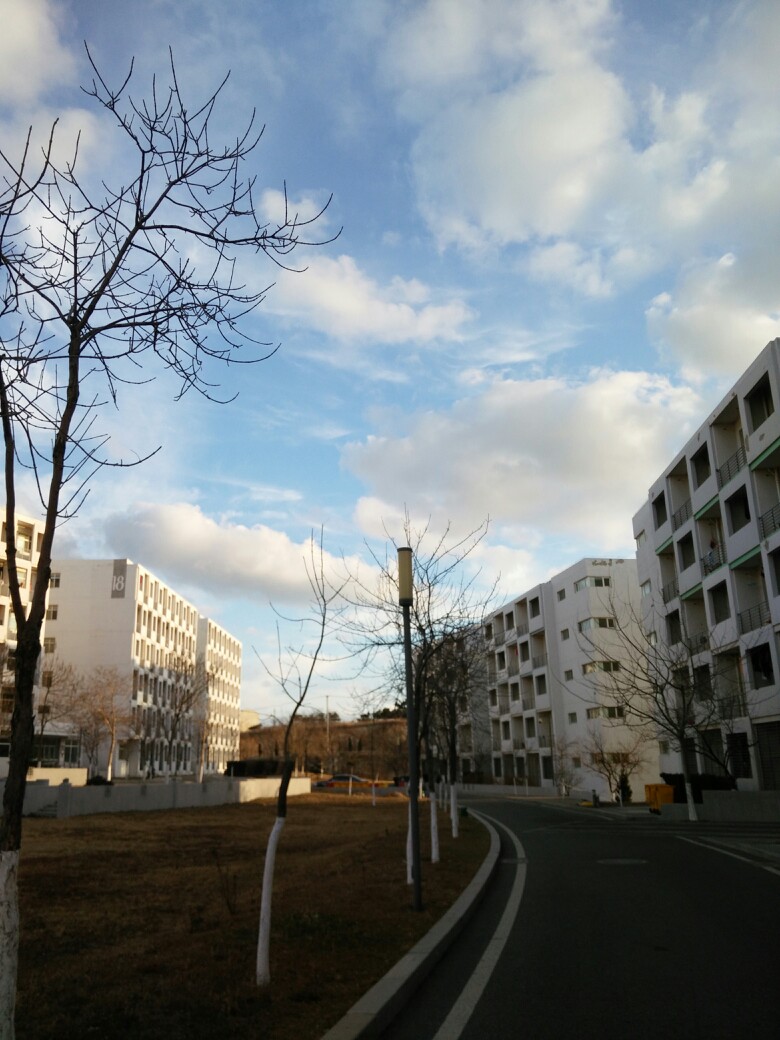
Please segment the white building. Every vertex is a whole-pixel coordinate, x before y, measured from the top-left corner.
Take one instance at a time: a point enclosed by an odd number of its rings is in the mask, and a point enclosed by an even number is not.
[[[638,568],[647,628],[668,646],[694,643],[691,679],[729,705],[742,704],[738,712],[724,710],[723,724],[714,723],[705,736],[712,746],[725,751],[729,768],[741,789],[780,788],[780,656],[778,650],[780,614],[780,340],[774,340],[761,353],[649,489],[648,500],[634,518]],[[692,771],[716,771],[691,736],[685,756]],[[661,762],[663,771],[681,772],[681,754],[661,739]]]
[[[99,668],[117,686],[111,698],[117,721],[118,744],[110,768],[114,776],[139,777],[199,770],[198,754],[216,744],[209,765],[214,770],[224,757],[238,757],[238,702],[240,686],[241,646],[222,629],[200,616],[196,608],[145,568],[129,560],[60,560],[53,561],[43,659],[44,676],[61,666],[71,664],[85,677]],[[204,662],[214,662],[217,647],[223,660],[212,676],[203,672]],[[108,770],[105,741],[97,765],[102,770]],[[236,721],[228,723],[228,702]]]
[[[10,735],[10,726],[15,694],[14,681],[14,653],[16,645],[16,624],[11,603],[8,581],[6,523],[3,519],[0,535],[0,777],[6,774]],[[16,514],[16,530],[17,570],[22,602],[26,607],[32,593],[37,572],[40,546],[43,533],[43,522]],[[49,751],[49,742],[45,746]]]
[[[223,773],[228,762],[239,758],[241,723],[240,698],[242,655],[242,644],[212,620],[202,616],[198,626],[198,651],[199,673],[204,676],[206,685],[205,719],[206,725],[200,733],[204,771]]]
[[[595,734],[617,756],[628,733],[622,722],[624,711],[609,695],[608,683],[601,690],[598,664],[605,669],[617,668],[625,651],[616,637],[607,662],[594,663],[593,644],[587,634],[593,626],[605,631],[609,646],[609,626],[616,610],[636,611],[639,595],[636,567],[634,560],[586,558],[508,602],[490,618],[485,627],[488,668],[488,694],[492,736],[494,780],[505,783],[526,783],[530,786],[555,789],[562,775],[568,774],[570,787],[610,797],[608,782],[591,768],[589,749]],[[648,748],[645,761],[629,778],[635,797],[643,798],[645,783],[659,782],[655,743]]]

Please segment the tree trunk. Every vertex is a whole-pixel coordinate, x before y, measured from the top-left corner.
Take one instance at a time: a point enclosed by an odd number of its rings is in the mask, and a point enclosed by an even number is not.
[[[431,863],[439,863],[440,857],[438,823],[437,800],[435,788],[432,788],[429,800],[430,809],[431,847]]]
[[[458,803],[458,794],[457,781],[453,780],[450,785],[450,809],[452,833],[453,838],[459,838],[459,819],[458,814],[459,810]]]
[[[408,808],[408,823],[406,849],[407,877],[407,884],[412,885],[414,880],[413,875],[413,855],[412,832],[412,816],[411,799]]]
[[[13,1040],[15,1034],[14,1027],[14,1020],[18,955],[19,924],[18,881],[19,850],[0,852],[0,1040]]]
[[[690,777],[687,765],[685,761],[685,754],[684,750],[681,756],[687,807],[688,807],[688,818],[690,822],[698,822],[698,815],[694,799]]]
[[[19,918],[18,887],[18,867],[22,833],[22,821],[27,772],[32,753],[34,738],[33,711],[34,682],[40,648],[39,631],[25,625],[19,633],[16,655],[16,690],[11,726],[11,752],[3,798],[3,815],[0,824],[0,1040],[13,1040],[16,981],[18,969]]]
[[[273,887],[276,853],[280,836],[286,820],[287,793],[293,766],[292,761],[287,760],[284,764],[277,802],[277,816],[268,841],[263,874],[256,965],[256,986],[263,987],[270,985],[270,934]]]

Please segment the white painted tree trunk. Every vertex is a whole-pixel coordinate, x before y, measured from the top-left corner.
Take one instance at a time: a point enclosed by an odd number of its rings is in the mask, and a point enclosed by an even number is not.
[[[18,875],[19,850],[0,852],[0,1040],[13,1040],[15,1035],[14,1020],[18,958],[19,928]]]
[[[440,858],[437,799],[433,788],[430,800],[430,817],[431,839],[431,863],[438,863]]]
[[[270,936],[273,883],[276,852],[280,835],[285,823],[285,817],[277,817],[268,840],[264,867],[261,898],[258,941],[256,968],[256,984],[260,987],[270,985]]]
[[[413,863],[412,840],[411,799],[408,808],[408,823],[406,849],[407,879],[407,885],[413,885]]]
[[[686,781],[685,784],[687,806],[688,808],[688,819],[692,822],[698,822],[698,815],[694,799],[691,782]]]
[[[452,837],[456,839],[459,835],[459,814],[457,784],[453,782],[450,786],[450,809],[452,832]]]

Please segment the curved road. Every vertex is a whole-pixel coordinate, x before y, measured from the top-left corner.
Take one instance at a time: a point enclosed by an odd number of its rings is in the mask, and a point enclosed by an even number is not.
[[[470,810],[483,814],[500,830],[502,846],[498,871],[475,916],[402,1014],[383,1035],[384,1040],[504,1040],[521,1036],[536,1040],[579,1038],[647,1040],[759,1040],[780,1035],[780,980],[777,975],[780,940],[780,860],[762,855],[762,848],[780,851],[780,824],[692,824],[614,810],[583,810],[564,802],[502,798],[471,803]]]

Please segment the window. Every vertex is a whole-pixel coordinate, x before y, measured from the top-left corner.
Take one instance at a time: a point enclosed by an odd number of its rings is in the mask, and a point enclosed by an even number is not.
[[[639,548],[646,543],[646,532],[642,529],[637,535],[635,540],[637,548]]]
[[[572,756],[572,765],[574,769],[580,769],[582,765],[581,757],[576,756]]]
[[[535,726],[535,721],[533,717],[529,717],[525,719],[525,732],[527,737],[531,738],[535,737],[536,733]]]
[[[520,698],[519,691],[519,687],[517,683],[512,683],[514,684],[510,684],[510,699],[513,701],[518,701]],[[461,710],[465,710],[465,708]]]
[[[674,645],[682,641],[682,625],[679,610],[674,610],[666,617],[667,635],[667,641],[669,645]]]
[[[729,533],[733,534],[748,524],[751,518],[746,487],[742,486],[731,496],[726,501],[726,513],[728,521]]]
[[[747,734],[743,732],[726,734],[727,752],[730,768],[733,776],[739,778],[752,778],[752,771]]]
[[[557,597],[558,601],[562,601],[565,600],[566,594],[565,588],[557,591]]]
[[[592,617],[578,623],[578,630],[582,633],[594,629],[615,629],[615,622],[614,618],[608,617]]]
[[[568,715],[568,724],[573,725],[577,723],[577,712],[569,712]]]
[[[764,423],[768,417],[774,413],[774,407],[768,373],[765,373],[754,387],[745,397],[749,418],[749,429],[751,433]]]
[[[56,604],[52,604],[47,608],[45,616],[46,620],[56,620],[58,616],[58,607]]]
[[[50,575],[49,586],[51,588],[60,588],[60,580],[61,576],[60,573],[54,573],[54,572]]]
[[[768,643],[763,643],[747,651],[748,655],[754,690],[760,688],[774,684],[774,675],[771,654]]]
[[[727,587],[725,582],[721,582],[710,590],[709,594],[713,623],[717,624],[730,618],[731,616]]]
[[[697,488],[707,480],[711,474],[711,467],[708,447],[706,443],[691,457],[691,466],[693,477],[694,487]]]
[[[610,673],[620,671],[620,662],[607,660],[608,661],[592,661],[588,662],[582,666],[584,675],[591,674],[597,672],[601,672]]]
[[[659,529],[667,521],[668,517],[665,496],[662,491],[653,501],[652,506],[655,529]]]
[[[596,707],[587,709],[586,715],[588,720],[592,720],[601,717],[602,712],[600,707]]]
[[[640,585],[640,592],[643,599],[651,595],[651,584],[650,580],[647,580]]]
[[[530,616],[533,618],[540,616],[540,602],[538,597],[535,597],[529,601]]]
[[[677,549],[680,571],[684,571],[694,564],[696,559],[692,533],[688,532],[677,544]]]
[[[564,642],[570,638],[570,633],[568,628],[566,628],[561,631],[561,638]]]
[[[546,755],[541,759],[542,769],[542,778],[548,780],[553,780],[553,764],[551,756]]]
[[[668,740],[661,740],[658,742],[659,750],[660,755],[666,755],[669,753],[669,749],[670,745]]]
[[[28,573],[26,568],[17,567],[17,571],[18,583],[20,589],[26,588],[27,582]]]
[[[574,586],[575,592],[580,591],[589,587],[610,587],[611,583],[611,579],[608,577],[602,577],[588,576],[576,582]]]
[[[44,654],[53,654],[56,649],[56,641],[54,637],[44,637]]]
[[[657,633],[654,631],[652,631],[647,634],[648,645],[652,647],[656,647],[658,640]]]
[[[613,719],[625,717],[625,710],[623,706],[608,706],[604,708],[604,713],[607,718]]]
[[[569,669],[565,671],[564,675],[565,681],[572,681],[573,679],[573,670]]]

